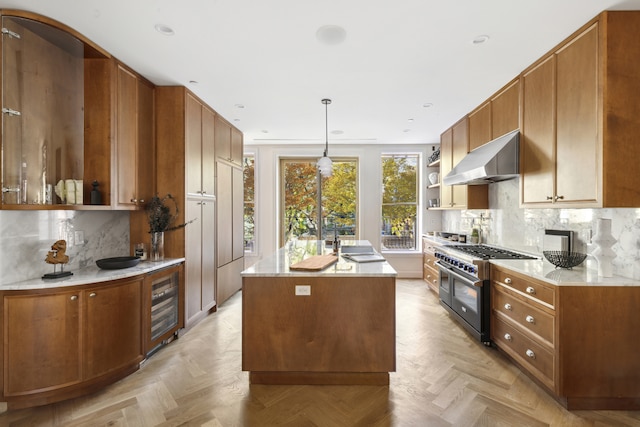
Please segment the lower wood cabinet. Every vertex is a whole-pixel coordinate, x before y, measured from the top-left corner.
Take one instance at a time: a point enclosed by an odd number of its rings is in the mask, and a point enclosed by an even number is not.
[[[2,308],[2,369],[0,377],[0,401],[7,402],[10,409],[42,405],[80,396],[97,390],[124,377],[138,369],[148,350],[170,336],[183,325],[183,313],[178,311],[178,322],[166,328],[162,334],[152,337],[152,294],[155,284],[168,285],[162,288],[175,293],[163,300],[169,301],[174,294],[176,298],[182,298],[182,263],[156,272],[95,284],[32,290],[14,290],[1,292]]]
[[[555,285],[494,265],[491,270],[491,338],[495,345],[520,367],[527,374],[570,410],[589,409],[615,409],[640,410],[640,342],[637,338],[640,322],[636,307],[640,306],[640,287],[588,284]]]
[[[439,294],[439,273],[438,268],[435,263],[436,262],[435,253],[435,245],[426,238],[422,238],[423,260],[423,279],[427,284],[431,290],[437,294]]]

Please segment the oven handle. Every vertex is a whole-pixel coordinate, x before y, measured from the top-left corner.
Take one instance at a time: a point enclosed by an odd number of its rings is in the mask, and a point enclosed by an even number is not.
[[[483,281],[478,279],[473,280],[458,273],[451,267],[446,266],[438,261],[436,261],[436,265],[441,269],[454,276],[468,284],[477,287],[483,287]]]

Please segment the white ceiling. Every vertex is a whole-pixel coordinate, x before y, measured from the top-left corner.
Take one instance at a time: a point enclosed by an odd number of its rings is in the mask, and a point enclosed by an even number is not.
[[[72,27],[158,85],[185,85],[245,133],[245,144],[278,143],[325,143],[325,109],[320,99],[331,98],[333,102],[328,108],[329,144],[364,143],[414,144],[438,142],[440,133],[516,76],[519,72],[602,10],[640,9],[640,0],[208,0],[0,0],[0,7],[27,10],[45,15]],[[338,45],[325,45],[316,39],[316,30],[325,25],[338,25],[346,30],[346,39]],[[153,29],[157,23],[167,25],[176,32],[173,36],[164,36]],[[490,36],[484,45],[471,43],[479,35]]]

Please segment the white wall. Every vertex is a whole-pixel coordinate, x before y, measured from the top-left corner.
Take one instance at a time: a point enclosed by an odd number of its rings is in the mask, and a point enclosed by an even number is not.
[[[357,158],[359,171],[358,196],[358,223],[360,239],[368,240],[380,251],[381,197],[381,154],[386,153],[420,153],[422,158],[420,174],[420,210],[423,219],[418,225],[418,236],[430,224],[440,224],[440,211],[426,211],[426,175],[425,171],[426,159],[432,152],[431,145],[329,145],[329,156]],[[255,256],[245,256],[245,266],[248,267],[258,260],[275,252],[280,245],[279,238],[279,162],[281,158],[296,157],[316,159],[322,156],[324,145],[293,146],[289,145],[245,145],[245,153],[255,155],[256,235],[256,243]],[[418,252],[390,254],[386,257],[398,272],[400,277],[422,277],[422,264],[420,250]]]

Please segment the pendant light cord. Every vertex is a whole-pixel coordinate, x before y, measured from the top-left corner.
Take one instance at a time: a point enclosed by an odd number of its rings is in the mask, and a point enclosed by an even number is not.
[[[328,106],[331,102],[331,100],[329,99],[322,99],[322,102],[325,106],[325,144],[326,142],[325,147],[324,156],[322,157],[327,157],[328,155]]]

